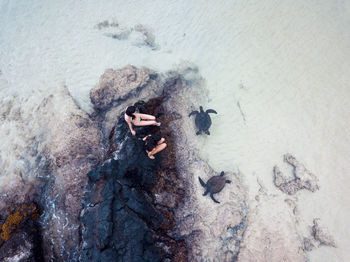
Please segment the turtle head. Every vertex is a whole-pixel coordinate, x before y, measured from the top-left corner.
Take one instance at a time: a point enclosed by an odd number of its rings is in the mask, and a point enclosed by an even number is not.
[[[204,112],[203,108],[204,107],[200,106],[200,111],[201,113]]]

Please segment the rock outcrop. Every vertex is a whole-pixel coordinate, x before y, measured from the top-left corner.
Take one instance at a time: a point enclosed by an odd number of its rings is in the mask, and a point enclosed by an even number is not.
[[[115,148],[114,159],[109,160],[102,166],[96,168],[88,174],[90,180],[88,193],[84,199],[81,220],[83,222],[81,254],[82,261],[109,261],[116,258],[120,261],[187,261],[187,251],[184,239],[173,238],[175,222],[174,217],[174,211],[183,198],[184,190],[176,172],[176,160],[173,150],[172,131],[169,127],[169,122],[179,116],[165,112],[162,103],[166,97],[162,96],[150,100],[144,104],[144,109],[150,114],[156,115],[162,123],[162,135],[166,140],[168,147],[162,154],[156,156],[156,160],[149,159],[145,151],[143,137],[158,130],[158,127],[134,127],[138,135],[132,136],[122,114],[117,124],[113,129],[110,138],[110,148]],[[163,196],[162,203],[156,200]]]
[[[161,258],[171,261],[199,261],[205,257],[215,257],[221,261],[236,260],[239,253],[240,245],[247,227],[247,218],[248,210],[245,189],[238,174],[226,172],[227,176],[233,182],[216,196],[222,200],[222,204],[218,205],[201,196],[203,190],[198,181],[198,175],[210,177],[219,174],[211,169],[209,165],[198,157],[194,147],[195,139],[194,125],[193,120],[187,117],[189,112],[196,107],[190,101],[196,101],[199,92],[190,86],[201,81],[197,79],[187,80],[176,72],[172,72],[165,77],[157,80],[161,90],[155,98],[150,100],[146,104],[147,112],[156,116],[162,124],[161,131],[168,145],[167,149],[158,156],[158,168],[149,169],[147,164],[149,160],[145,158],[144,148],[131,136],[122,118],[113,128],[113,118],[108,116],[119,114],[124,110],[125,106],[114,106],[106,105],[107,110],[98,113],[95,117],[102,120],[102,127],[106,136],[111,130],[109,152],[115,151],[115,159],[105,164],[101,168],[103,176],[94,182],[101,186],[92,186],[93,180],[91,180],[91,191],[95,194],[87,196],[84,210],[81,221],[85,221],[83,235],[88,240],[94,235],[97,241],[93,243],[84,239],[82,247],[83,255],[86,260],[97,257],[107,250],[110,255],[121,257],[121,261],[135,259],[129,252],[130,247],[123,238],[116,239],[112,236],[117,232],[128,230],[140,230],[137,238],[128,240],[137,248],[137,258],[147,261],[146,254],[142,252],[146,246],[159,255],[152,258],[156,261]],[[109,186],[114,189],[112,199],[107,200],[101,195],[111,176],[111,172],[117,181],[117,186]],[[150,214],[146,215],[144,210],[132,207],[135,197],[129,192],[134,192],[138,198],[142,196],[137,202],[147,207]],[[146,133],[143,128],[135,127],[139,139],[150,132],[154,132],[151,127]],[[97,235],[99,220],[104,221],[102,239]],[[99,218],[101,208],[105,205],[109,206],[103,209],[114,215]],[[130,229],[123,218],[126,216],[133,222]],[[88,223],[92,218],[93,214],[98,215],[94,222]],[[142,221],[147,227],[134,226]],[[148,190],[147,184],[153,181],[153,186]],[[155,224],[152,218],[157,218],[159,224]],[[193,73],[192,69],[187,69],[187,73]],[[141,161],[135,163],[135,157]],[[97,200],[97,204],[88,204]],[[129,99],[129,104],[135,102]],[[118,221],[112,221],[121,216]],[[137,191],[140,187],[144,191]],[[145,235],[149,236],[146,240]]]
[[[90,97],[96,111],[98,111],[107,109],[112,106],[116,103],[120,102],[140,92],[142,88],[146,87],[152,79],[156,74],[151,71],[147,69],[139,69],[130,65],[118,70],[107,69],[104,73],[100,78],[99,83],[95,88],[90,91]]]
[[[298,190],[305,189],[314,192],[319,189],[317,177],[308,170],[306,169],[304,165],[299,162],[290,154],[286,154],[284,157],[284,161],[289,164],[293,166],[293,176],[285,176],[276,165],[273,170],[274,174],[274,182],[275,186],[285,193],[289,195],[294,195]]]

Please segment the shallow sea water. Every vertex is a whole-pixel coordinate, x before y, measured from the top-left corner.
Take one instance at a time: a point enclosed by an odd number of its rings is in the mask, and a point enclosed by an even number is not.
[[[272,180],[272,169],[276,164],[285,172],[292,171],[283,161],[283,154],[291,153],[319,178],[320,190],[314,193],[302,192],[297,194],[301,220],[311,225],[313,218],[318,217],[329,230],[337,242],[338,248],[321,247],[309,253],[311,261],[348,261],[350,257],[350,210],[348,206],[350,179],[349,149],[350,137],[349,101],[350,97],[350,1],[176,1],[55,1],[25,1],[3,0],[0,5],[0,96],[2,105],[14,93],[19,93],[20,111],[28,111],[41,100],[43,95],[66,85],[78,105],[89,113],[92,109],[89,100],[89,92],[106,68],[118,68],[130,64],[149,67],[162,72],[189,64],[197,66],[200,74],[204,79],[203,94],[208,94],[206,108],[214,108],[219,115],[212,115],[211,137],[202,136],[196,141],[201,155],[216,171],[227,170],[241,172],[252,202],[259,188],[258,180],[265,186],[270,194],[284,195],[274,187]],[[1,142],[1,164],[6,167],[1,176],[17,168],[14,163],[18,156],[11,153],[18,143],[25,148],[26,138],[17,130],[22,124],[15,125],[8,124],[0,126]],[[133,30],[139,24],[149,32],[150,39],[140,30]],[[97,25],[106,20],[111,24],[119,23],[118,27]],[[271,206],[272,212],[279,209]],[[30,123],[31,115],[26,118]]]

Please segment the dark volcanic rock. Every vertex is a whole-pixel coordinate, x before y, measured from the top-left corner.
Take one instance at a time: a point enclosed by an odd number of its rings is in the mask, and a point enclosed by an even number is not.
[[[145,135],[158,131],[158,127],[134,127],[138,135],[132,136],[124,119],[121,115],[109,138],[110,144],[109,152],[111,156],[113,151],[114,158],[95,168],[88,175],[89,179],[88,192],[83,201],[83,210],[81,215],[82,227],[81,261],[133,261],[178,261],[187,261],[187,250],[183,240],[176,241],[169,236],[174,229],[173,210],[183,198],[184,192],[180,184],[176,185],[177,176],[175,167],[176,159],[172,151],[171,131],[168,125],[170,121],[179,116],[164,113],[162,106],[163,96],[148,101],[144,106],[144,110],[159,117],[162,122],[162,134],[166,139],[168,149],[157,155],[155,160],[148,159],[142,139]],[[166,192],[167,198],[161,206],[156,204],[153,194]]]

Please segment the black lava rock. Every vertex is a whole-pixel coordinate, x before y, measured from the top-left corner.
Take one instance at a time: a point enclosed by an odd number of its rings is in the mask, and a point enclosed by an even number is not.
[[[157,182],[157,172],[159,168],[159,161],[149,159],[145,151],[144,143],[141,139],[150,131],[145,128],[136,130],[138,136],[131,135],[125,122],[121,117],[117,125],[114,140],[119,146],[115,159],[109,160],[101,166],[96,167],[88,173],[89,183],[86,196],[83,201],[83,211],[81,216],[82,232],[81,261],[162,261],[166,255],[164,250],[157,244],[162,225],[165,220],[164,214],[155,207],[150,190]]]

